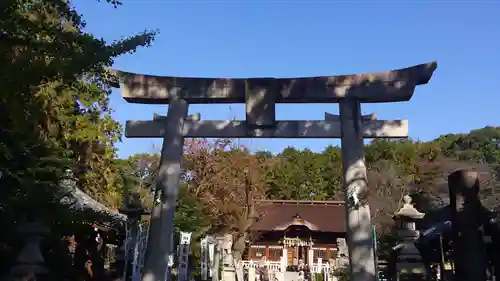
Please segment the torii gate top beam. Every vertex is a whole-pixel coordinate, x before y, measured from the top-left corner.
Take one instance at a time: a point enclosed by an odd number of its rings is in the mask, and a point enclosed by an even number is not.
[[[428,83],[437,65],[436,61],[406,68],[375,73],[332,76],[289,78],[243,78],[239,79],[219,78],[196,78],[144,75],[118,71],[112,71],[118,77],[118,82],[113,82],[113,86],[121,88],[123,98],[129,103],[156,104],[166,104],[175,99],[183,99],[190,104],[235,103],[245,103],[246,93],[257,91],[267,95],[273,95],[275,103],[335,103],[344,98],[350,97],[357,98],[360,102],[367,103],[409,101],[412,96],[416,86]]]

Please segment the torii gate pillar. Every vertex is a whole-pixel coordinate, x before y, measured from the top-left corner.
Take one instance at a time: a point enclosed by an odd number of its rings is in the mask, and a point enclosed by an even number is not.
[[[166,280],[169,256],[173,251],[173,225],[175,209],[179,188],[181,173],[181,165],[183,157],[184,136],[183,132],[184,122],[187,117],[188,111],[188,103],[184,100],[172,100],[169,105],[168,114],[166,120],[166,130],[164,135],[158,174],[155,181],[158,189],[160,199],[159,202],[155,202],[151,216],[151,224],[143,272],[142,281],[156,281],[162,278],[162,281]],[[154,242],[149,246],[149,241]]]
[[[345,204],[347,229],[347,240],[351,270],[351,280],[376,280],[377,272],[375,260],[375,255],[373,231],[373,225],[371,219],[370,209],[365,197],[367,193],[367,174],[364,156],[364,143],[361,129],[362,127],[362,119],[359,100],[355,99],[345,99],[339,102],[340,111],[341,131],[342,135],[341,140],[342,161],[344,185]]]

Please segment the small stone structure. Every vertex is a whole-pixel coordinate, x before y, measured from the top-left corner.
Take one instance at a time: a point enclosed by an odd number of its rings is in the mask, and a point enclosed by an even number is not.
[[[419,237],[419,231],[416,230],[415,221],[422,219],[425,214],[417,211],[413,206],[411,197],[407,195],[403,197],[404,203],[403,207],[393,215],[396,222],[396,227],[398,236],[399,244],[394,247],[397,253],[396,266],[396,280],[401,281],[417,281],[426,280],[426,269],[419,251],[414,244]]]
[[[221,242],[222,256],[223,267],[222,272],[222,280],[225,281],[234,281],[236,276],[235,275],[236,271],[235,266],[233,260],[232,250],[231,249],[233,241],[232,236],[231,234],[225,234]]]
[[[49,231],[47,227],[35,218],[28,218],[25,222],[20,224],[17,230],[19,234],[23,239],[24,245],[17,258],[14,265],[11,269],[9,279],[12,280],[36,280],[47,273],[47,269],[45,266],[45,261],[40,248],[40,241]]]
[[[338,252],[338,267],[346,267],[349,265],[348,252],[348,251],[345,238],[339,238],[338,240],[337,238]]]

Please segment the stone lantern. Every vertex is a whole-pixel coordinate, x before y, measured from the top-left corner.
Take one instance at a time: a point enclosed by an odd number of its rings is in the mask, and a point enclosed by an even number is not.
[[[26,280],[36,280],[38,277],[47,273],[47,269],[45,266],[45,262],[40,247],[40,241],[44,235],[46,235],[49,231],[40,221],[30,218],[25,222],[20,224],[20,225],[17,229],[18,234],[24,239],[24,245],[17,258],[14,265],[11,269],[10,273],[10,277],[14,279],[20,278]]]
[[[396,252],[397,255],[395,268],[396,270],[396,280],[401,281],[426,280],[426,269],[419,251],[414,244],[419,237],[419,232],[415,226],[415,222],[423,218],[425,214],[418,211],[413,207],[411,197],[407,195],[403,197],[404,205],[399,211],[395,213],[393,218],[396,222],[396,226],[399,243],[393,248]]]

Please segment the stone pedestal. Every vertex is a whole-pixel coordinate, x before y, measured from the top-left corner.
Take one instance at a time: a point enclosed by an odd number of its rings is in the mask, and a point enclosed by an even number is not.
[[[299,273],[297,272],[285,272],[284,275],[284,280],[287,281],[299,281]]]
[[[286,281],[288,280],[284,279],[286,277],[284,277],[286,272],[275,272],[275,279],[273,280],[269,280],[272,281]]]
[[[425,214],[417,211],[411,203],[411,196],[404,196],[404,206],[399,211],[394,214],[394,218],[396,222],[399,244],[393,248],[395,248],[397,252],[396,265],[396,275],[398,281],[419,281],[426,280],[427,276],[426,268],[422,260],[420,253],[416,247],[415,242],[419,236],[419,231],[416,230],[415,225],[415,221],[423,218]]]
[[[221,246],[223,253],[222,257],[223,263],[223,270],[222,275],[223,281],[232,281],[236,280],[236,275],[235,277],[236,271],[234,265],[232,253],[231,249],[233,241],[232,240],[232,236],[229,234],[225,234],[221,240]]]
[[[235,269],[233,266],[225,265],[223,269],[222,278],[223,278],[222,281],[236,281],[235,274]]]

